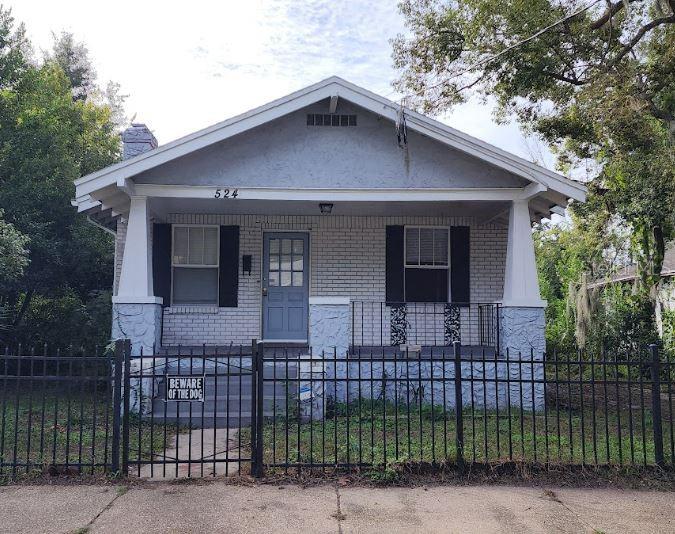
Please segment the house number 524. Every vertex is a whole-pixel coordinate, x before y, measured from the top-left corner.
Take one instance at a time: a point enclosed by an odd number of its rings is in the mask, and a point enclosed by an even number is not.
[[[214,198],[221,199],[233,198],[237,198],[238,196],[238,189],[216,189],[215,191]]]

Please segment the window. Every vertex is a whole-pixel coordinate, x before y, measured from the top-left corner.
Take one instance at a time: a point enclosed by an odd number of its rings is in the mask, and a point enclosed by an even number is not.
[[[218,305],[219,253],[219,228],[215,226],[185,226],[173,225],[172,259],[172,305]]]
[[[269,252],[268,283],[270,287],[277,286],[283,286],[302,287],[304,283],[304,243],[303,239],[288,238],[271,238],[269,242]]]
[[[448,263],[448,228],[420,227],[406,227],[405,232],[405,267],[416,267],[429,268],[438,267],[447,269]]]
[[[404,289],[406,302],[447,302],[448,298],[449,233],[449,228],[433,227],[417,227],[407,226],[405,230],[404,257],[405,279]]]

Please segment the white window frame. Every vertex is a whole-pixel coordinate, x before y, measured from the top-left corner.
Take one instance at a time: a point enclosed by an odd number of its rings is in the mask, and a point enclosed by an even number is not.
[[[220,274],[220,225],[196,224],[172,224],[171,249],[171,306],[219,306]],[[210,304],[196,303],[192,304],[188,303],[174,303],[174,268],[195,268],[214,269],[218,272],[217,281],[217,286],[215,304]],[[175,233],[176,228],[216,228],[216,265],[174,263],[174,255]],[[189,230],[188,233],[188,238],[187,251],[189,260]]]
[[[404,245],[403,256],[404,278],[404,284],[403,292],[404,302],[409,302],[407,297],[406,276],[406,269],[432,269],[436,270],[441,269],[447,270],[448,288],[446,302],[451,302],[450,267],[450,256],[451,252],[450,233],[450,226],[428,225],[404,225]],[[447,254],[447,265],[431,265],[409,264],[407,262],[407,230],[410,229],[437,229],[446,230],[448,239]],[[418,258],[422,256],[418,248]]]

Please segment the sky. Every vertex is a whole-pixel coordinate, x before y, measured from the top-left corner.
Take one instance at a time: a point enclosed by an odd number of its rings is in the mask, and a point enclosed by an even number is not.
[[[405,30],[402,17],[398,12],[395,0],[242,0],[201,1],[145,0],[105,2],[73,0],[4,0],[5,7],[11,7],[15,20],[24,22],[37,55],[50,48],[53,41],[52,34],[67,31],[86,44],[102,85],[111,80],[121,84],[121,94],[128,95],[125,106],[128,117],[147,124],[162,144],[261,105],[335,74],[395,101],[402,97],[390,87],[397,74],[392,65],[390,39]],[[497,125],[492,119],[491,106],[473,100],[438,119],[458,129],[523,157],[551,167],[551,155],[536,141],[524,138],[515,124]],[[115,9],[95,9],[99,5]]]

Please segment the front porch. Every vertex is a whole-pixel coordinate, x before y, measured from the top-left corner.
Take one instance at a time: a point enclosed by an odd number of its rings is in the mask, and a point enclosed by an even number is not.
[[[190,213],[174,213],[176,201],[163,197],[133,197],[129,218],[118,223],[117,262],[119,274],[115,290],[115,336],[136,339],[136,346],[151,347],[247,347],[253,338],[274,344],[291,342],[311,348],[314,354],[335,351],[357,355],[377,347],[392,354],[404,347],[422,347],[422,354],[458,341],[463,345],[498,353],[504,350],[504,331],[522,333],[522,328],[503,327],[504,313],[515,309],[538,311],[542,319],[526,320],[538,353],[543,351],[543,304],[539,298],[530,223],[531,213],[527,201],[478,201],[386,203],[334,202],[330,214],[309,214],[320,210],[315,202],[278,202],[264,207],[278,214],[223,213],[223,202],[202,199],[180,203]],[[260,201],[236,200],[227,211],[260,211],[263,207]],[[272,297],[290,302],[272,307]]]

